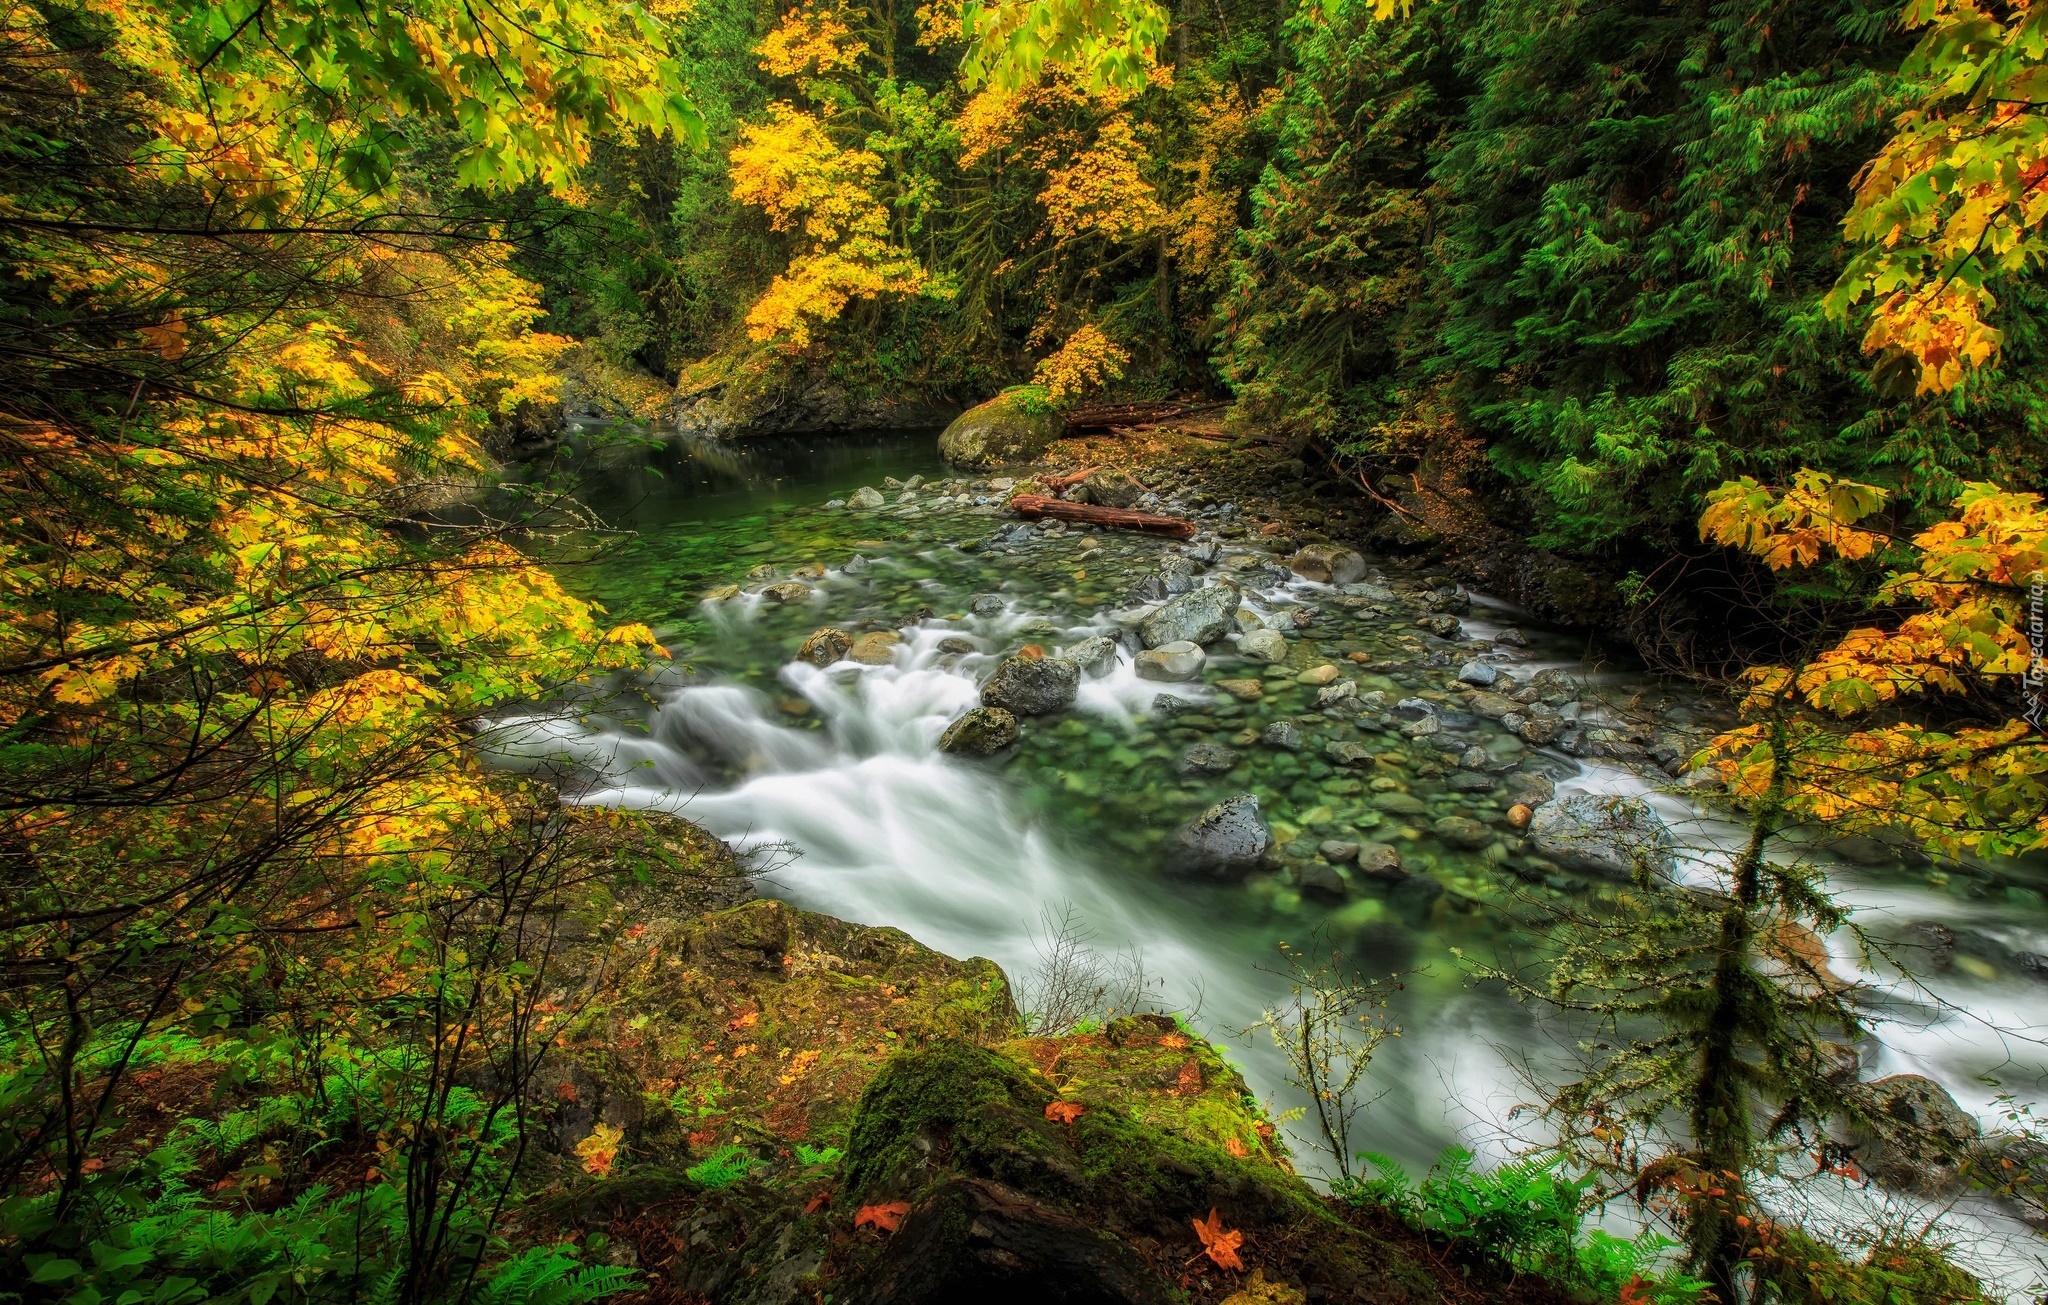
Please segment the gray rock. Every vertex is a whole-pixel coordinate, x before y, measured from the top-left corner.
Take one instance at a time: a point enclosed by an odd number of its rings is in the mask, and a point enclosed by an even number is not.
[[[1391,711],[1397,718],[1410,721],[1417,721],[1433,715],[1438,711],[1436,704],[1425,699],[1410,697],[1396,702]]]
[[[1151,713],[1156,716],[1169,719],[1193,709],[1197,704],[1173,695],[1164,693],[1155,695],[1150,706]]]
[[[1323,688],[1318,692],[1314,705],[1320,710],[1334,706],[1348,699],[1355,700],[1357,695],[1357,686],[1355,681],[1344,680],[1333,683]]]
[[[1462,665],[1457,678],[1462,682],[1482,688],[1491,687],[1500,677],[1500,673],[1496,667],[1483,661],[1473,660]]]
[[[981,688],[981,700],[984,706],[1001,707],[1020,715],[1040,715],[1062,710],[1072,705],[1078,694],[1080,667],[1073,662],[1058,658],[1030,659],[1019,655],[1004,659]]]
[[[1339,840],[1323,840],[1318,847],[1318,852],[1326,860],[1334,864],[1346,864],[1356,859],[1360,849],[1358,843]]]
[[[1183,641],[1200,644],[1215,640],[1232,628],[1238,603],[1238,591],[1227,586],[1213,585],[1194,590],[1169,601],[1145,621],[1140,628],[1141,638],[1148,649]]]
[[[1237,646],[1239,653],[1247,658],[1271,664],[1283,663],[1288,657],[1288,647],[1286,639],[1278,631],[1263,629],[1242,636]]]
[[[1494,778],[1486,774],[1468,770],[1461,770],[1448,778],[1447,785],[1452,791],[1470,793],[1490,792],[1496,785]]]
[[[1290,560],[1289,565],[1294,573],[1314,582],[1343,586],[1359,581],[1365,575],[1365,561],[1357,552],[1332,544],[1309,544],[1298,550]]]
[[[1088,473],[1076,488],[1078,493],[1070,496],[1079,501],[1123,509],[1132,508],[1146,492],[1145,487],[1125,472],[1111,468],[1098,468]]]
[[[1501,646],[1520,648],[1528,647],[1528,640],[1522,631],[1516,627],[1508,627],[1498,631],[1494,637],[1494,643]]]
[[[863,555],[856,553],[841,568],[842,575],[855,576],[866,574],[870,569],[870,563]]]
[[[1558,716],[1531,716],[1526,718],[1521,729],[1517,733],[1527,744],[1540,747],[1553,745],[1562,736],[1566,723]]]
[[[784,604],[804,601],[810,598],[813,592],[810,586],[796,581],[787,581],[765,587],[762,591],[763,597],[780,604]]]
[[[1199,678],[1206,663],[1206,655],[1198,644],[1188,641],[1166,643],[1139,653],[1134,659],[1135,669],[1139,678],[1168,682],[1188,682]]]
[[[1457,757],[1457,765],[1468,770],[1486,770],[1493,758],[1481,745],[1473,744],[1464,749]]]
[[[1239,755],[1235,750],[1217,744],[1204,742],[1192,745],[1185,750],[1179,760],[1177,769],[1183,774],[1218,774],[1226,772],[1238,763]]]
[[[1344,766],[1352,766],[1369,764],[1374,760],[1375,752],[1371,747],[1361,743],[1341,741],[1325,744],[1324,755],[1333,764]]]
[[[797,655],[798,660],[820,667],[828,666],[847,656],[853,645],[853,636],[842,630],[826,626],[814,632],[806,638]]]
[[[1235,624],[1240,635],[1247,635],[1266,630],[1268,628],[1260,617],[1249,608],[1239,607],[1234,615]]]
[[[1543,804],[1534,814],[1528,834],[1538,852],[1563,866],[1624,878],[1634,877],[1639,861],[1653,876],[1668,878],[1676,871],[1675,840],[1669,828],[1644,799],[1627,796],[1580,794]]]
[[[1002,613],[1006,606],[1006,602],[1001,596],[992,594],[975,597],[969,609],[975,615],[990,616]]]
[[[1535,808],[1551,800],[1555,795],[1555,783],[1549,777],[1524,771],[1510,775],[1506,781],[1507,795],[1510,805],[1519,804]]]
[[[870,510],[882,507],[885,501],[882,494],[872,487],[862,486],[846,500],[848,508]]]
[[[1965,1185],[1965,1167],[1981,1136],[1981,1126],[1937,1082],[1919,1075],[1904,1074],[1885,1077],[1855,1089],[1858,1113],[1863,1116],[1850,1131],[1862,1168],[1885,1185],[1927,1196],[1946,1196],[1961,1191]]]
[[[949,636],[939,640],[935,648],[941,654],[964,655],[978,651],[977,646],[970,640],[957,636]]]
[[[832,499],[826,501],[823,505],[824,509],[830,511],[838,511],[847,508],[847,501],[844,499]]]
[[[1376,795],[1372,800],[1372,805],[1381,811],[1397,815],[1419,815],[1427,813],[1429,808],[1426,803],[1412,794],[1403,792],[1388,792]]]
[[[1106,636],[1090,636],[1061,651],[1060,656],[1079,665],[1086,674],[1097,677],[1108,674],[1116,668],[1117,643]]]
[[[1345,596],[1367,600],[1372,603],[1391,604],[1398,601],[1398,595],[1392,590],[1382,585],[1371,583],[1354,583],[1341,586],[1341,591]]]
[[[1178,843],[1183,860],[1190,868],[1216,873],[1245,870],[1258,863],[1272,846],[1271,834],[1260,811],[1256,794],[1242,793],[1218,803],[1180,832]]]
[[[1447,845],[1464,850],[1477,850],[1485,847],[1494,841],[1493,832],[1486,826],[1475,820],[1461,816],[1449,816],[1437,820],[1433,827],[1436,836]]]
[[[1414,623],[1418,629],[1445,639],[1456,638],[1462,626],[1456,617],[1444,614],[1420,616]]]
[[[947,753],[974,756],[988,756],[1014,744],[1020,736],[1020,727],[1015,715],[1005,708],[984,706],[972,709],[950,725],[940,739],[940,748]]]
[[[1047,404],[1024,391],[1008,391],[959,415],[940,435],[938,444],[940,455],[953,465],[974,468],[1034,459],[1055,441],[1064,426],[1058,414]]]
[[[1463,706],[1473,714],[1484,719],[1505,721],[1508,715],[1515,714],[1518,706],[1513,700],[1498,694],[1482,690],[1466,695],[1463,700]]]
[[[1348,895],[1348,885],[1342,875],[1331,865],[1312,861],[1297,867],[1294,873],[1296,882],[1304,894],[1326,899],[1341,900]]]
[[[1261,741],[1268,746],[1288,751],[1301,751],[1304,745],[1304,740],[1300,731],[1292,722],[1283,720],[1269,724],[1261,734]]]

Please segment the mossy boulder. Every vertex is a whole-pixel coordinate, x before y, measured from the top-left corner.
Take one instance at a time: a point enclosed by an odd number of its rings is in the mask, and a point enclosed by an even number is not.
[[[1006,391],[958,416],[939,436],[939,452],[946,461],[962,468],[977,469],[1035,459],[1060,436],[1064,424],[1058,412],[1031,386]]]

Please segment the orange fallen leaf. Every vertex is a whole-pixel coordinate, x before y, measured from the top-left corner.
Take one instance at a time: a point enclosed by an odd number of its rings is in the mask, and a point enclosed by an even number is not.
[[[871,1225],[884,1232],[892,1233],[898,1229],[909,1208],[908,1202],[899,1201],[860,1207],[856,1213],[855,1228]]]
[[[1195,1219],[1192,1224],[1203,1246],[1203,1253],[1221,1269],[1242,1271],[1244,1267],[1236,1249],[1244,1243],[1243,1231],[1226,1229],[1217,1210],[1213,1206],[1207,1220]]]
[[[1032,661],[1043,660],[1046,656],[1046,651],[1041,645],[1029,644],[1021,648],[1018,655],[1025,660]]]
[[[1225,1139],[1224,1148],[1232,1157],[1242,1159],[1249,1155],[1249,1150],[1244,1143],[1234,1136]]]
[[[749,1011],[726,1023],[726,1029],[734,1032],[754,1027],[759,1023],[759,1011]]]
[[[1189,1039],[1184,1035],[1176,1032],[1164,1035],[1159,1040],[1159,1045],[1167,1049],[1174,1050],[1185,1049],[1189,1044]]]
[[[1175,1094],[1181,1096],[1197,1096],[1203,1089],[1203,1075],[1198,1061],[1190,1057],[1181,1067],[1176,1078]]]
[[[804,1208],[804,1214],[813,1214],[831,1204],[831,1188],[824,1188],[815,1193],[807,1202]]]
[[[1053,1101],[1044,1108],[1044,1117],[1053,1122],[1070,1125],[1086,1111],[1080,1103],[1064,1101]]]

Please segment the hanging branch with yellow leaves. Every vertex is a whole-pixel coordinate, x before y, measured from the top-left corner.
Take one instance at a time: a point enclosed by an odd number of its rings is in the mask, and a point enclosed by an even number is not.
[[[1945,850],[2014,853],[2048,845],[2048,737],[2041,732],[2044,684],[2033,634],[2048,587],[2048,515],[2041,496],[1972,483],[1954,503],[1955,515],[1902,542],[1859,525],[1886,503],[1887,491],[1803,470],[1788,489],[1776,492],[1745,478],[1717,489],[1701,521],[1701,539],[1740,548],[1777,570],[1810,566],[1831,556],[1855,561],[1893,555],[1903,560],[1876,588],[1874,606],[1903,616],[1849,631],[1802,665],[1753,668],[1743,709],[1754,721],[1718,736],[1709,750],[1739,800],[1765,793],[1784,766],[1788,811],[1849,828],[1896,827]],[[1897,709],[1917,703],[1965,721],[1948,727],[1897,719]],[[1840,724],[1881,712],[1896,718],[1860,729]],[[1772,723],[1796,706],[1827,714]],[[1988,715],[2000,724],[1966,723]]]

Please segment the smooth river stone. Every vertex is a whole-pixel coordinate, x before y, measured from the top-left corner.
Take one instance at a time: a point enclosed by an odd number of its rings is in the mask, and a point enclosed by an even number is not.
[[[1000,707],[978,707],[971,710],[950,725],[940,739],[940,749],[950,754],[976,756],[988,756],[1015,743],[1021,734],[1016,715]]]
[[[1185,641],[1200,644],[1211,642],[1233,627],[1238,601],[1238,591],[1227,586],[1216,585],[1197,589],[1170,600],[1145,620],[1140,628],[1140,636],[1148,649]]]
[[[854,662],[867,665],[888,665],[892,663],[895,649],[902,641],[900,635],[893,631],[873,631],[856,636],[846,656]]]
[[[986,706],[1003,708],[1019,715],[1042,715],[1062,710],[1072,705],[1078,694],[1080,668],[1076,663],[1060,658],[1034,658],[1020,655],[1003,660],[981,688],[981,702]]]
[[[1261,681],[1253,679],[1231,679],[1217,682],[1216,687],[1220,690],[1241,701],[1249,702],[1261,699],[1264,695],[1264,686]]]
[[[1246,870],[1256,864],[1272,846],[1272,836],[1261,814],[1257,795],[1243,792],[1218,803],[1180,832],[1177,842],[1184,861],[1189,868],[1217,873]]]
[[[1206,655],[1200,646],[1190,641],[1174,641],[1140,652],[1134,660],[1136,673],[1142,679],[1167,682],[1187,682],[1199,678],[1206,663]]]
[[[1237,646],[1240,654],[1251,659],[1268,663],[1284,663],[1288,656],[1288,643],[1280,632],[1264,628],[1242,636]]]
[[[1298,683],[1313,686],[1326,686],[1331,684],[1340,676],[1340,670],[1333,664],[1325,663],[1303,671],[1295,677]]]
[[[1644,799],[1628,796],[1578,794],[1547,803],[1534,813],[1528,832],[1539,853],[1565,866],[1625,878],[1632,877],[1639,860],[1656,876],[1668,878],[1676,872],[1676,841],[1669,827]]]

